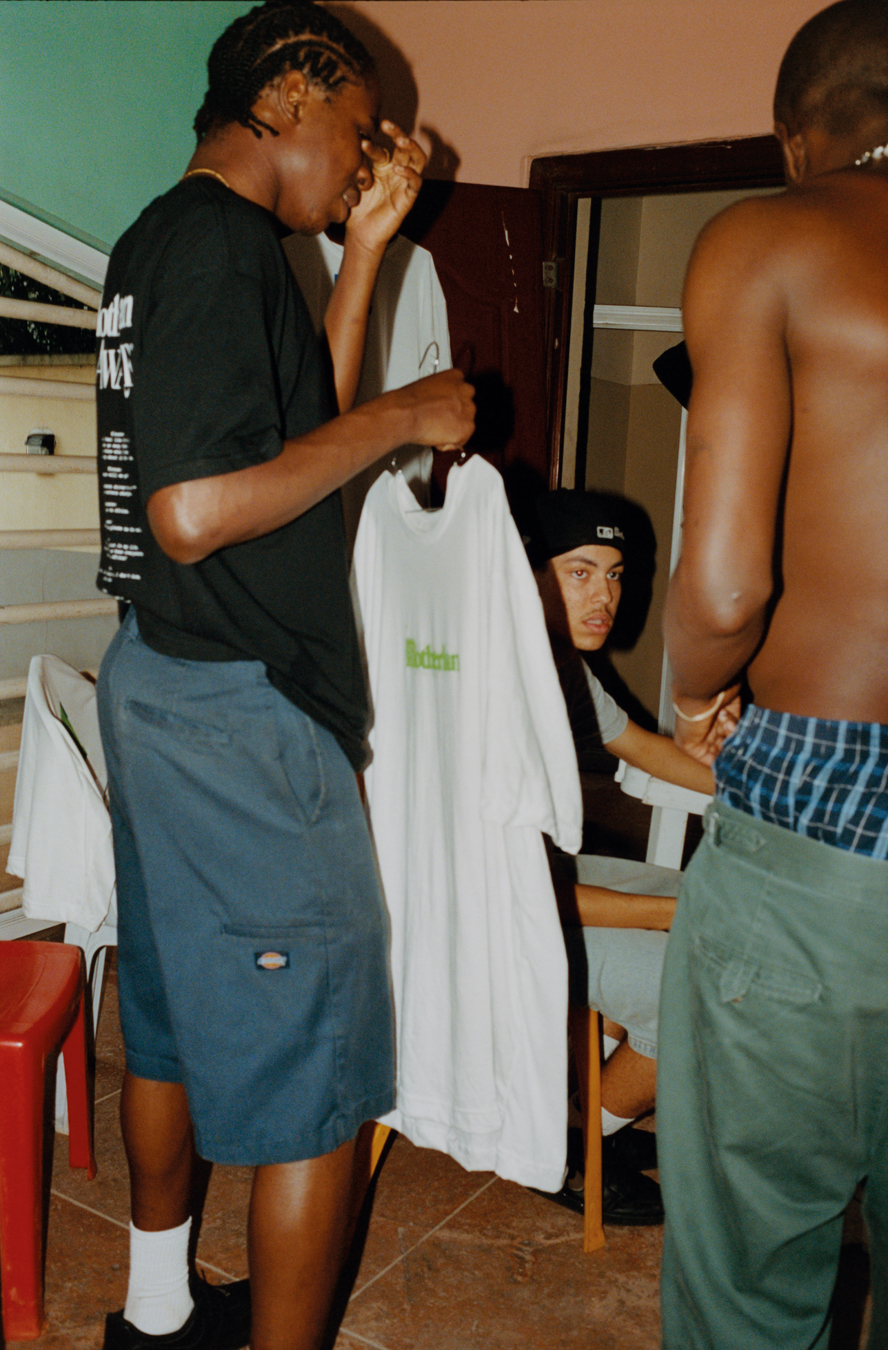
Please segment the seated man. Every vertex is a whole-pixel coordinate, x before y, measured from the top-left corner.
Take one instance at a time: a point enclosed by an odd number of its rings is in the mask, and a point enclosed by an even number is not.
[[[658,1006],[662,966],[681,873],[670,869],[619,859],[555,855],[553,871],[570,961],[572,1000],[585,1000],[602,1014],[607,1062],[602,1073],[604,1221],[622,1225],[661,1223],[663,1215],[659,1186],[638,1169],[656,1167],[655,1136],[624,1128],[655,1107]],[[537,578],[554,653],[576,738],[583,738],[593,709],[606,750],[656,777],[711,796],[713,789],[712,771],[680,750],[673,741],[635,725],[604,690],[579,653],[600,650],[609,636],[620,600],[624,555],[632,555],[618,498],[561,489],[538,500],[527,551]],[[568,1207],[583,1211],[582,1177],[571,1177],[557,1199]],[[727,714],[714,734],[723,737],[731,727]]]

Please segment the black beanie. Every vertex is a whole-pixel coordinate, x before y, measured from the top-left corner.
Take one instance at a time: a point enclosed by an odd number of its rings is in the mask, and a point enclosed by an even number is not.
[[[621,500],[606,493],[589,492],[573,489],[558,489],[535,500],[529,535],[525,541],[531,565],[538,569],[547,559],[567,553],[583,545],[607,546],[619,550],[625,557],[627,548],[625,512],[621,508]]]

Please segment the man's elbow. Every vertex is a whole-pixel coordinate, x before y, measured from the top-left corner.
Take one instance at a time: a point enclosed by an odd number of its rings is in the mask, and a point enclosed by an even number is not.
[[[201,545],[197,541],[191,542],[178,537],[174,539],[157,539],[160,546],[165,554],[177,563],[185,565],[193,565],[208,557],[213,550]]]
[[[734,638],[759,623],[769,604],[774,589],[771,576],[759,578],[721,578],[705,583],[695,583],[690,577],[677,575],[675,589],[669,605],[673,618],[684,628],[688,623],[714,637],[724,639]]]
[[[709,599],[709,603],[703,610],[704,620],[714,636],[729,639],[739,636],[760,623],[772,595],[772,585],[756,585],[751,583],[717,590]]]
[[[161,489],[150,497],[146,508],[150,527],[157,544],[166,555],[179,564],[192,565],[203,560],[215,550],[208,538],[206,529],[199,521],[188,499],[188,493],[182,490],[183,484]]]

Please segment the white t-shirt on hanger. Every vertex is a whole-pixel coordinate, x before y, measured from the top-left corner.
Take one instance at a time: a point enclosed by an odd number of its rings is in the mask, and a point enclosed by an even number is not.
[[[543,841],[544,831],[565,851],[577,853],[581,842],[582,808],[575,750],[534,578],[507,504],[501,476],[478,456],[451,469],[443,509],[421,511],[402,475],[383,474],[368,493],[355,547],[354,572],[374,709],[373,760],[365,777],[371,820],[391,922],[398,1070],[398,1108],[383,1120],[417,1144],[447,1151],[469,1169],[493,1170],[503,1177],[551,1191],[561,1187],[565,1162],[567,969],[564,944]]]

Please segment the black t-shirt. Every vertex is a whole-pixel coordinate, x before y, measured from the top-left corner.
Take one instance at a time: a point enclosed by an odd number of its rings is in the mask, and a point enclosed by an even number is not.
[[[363,764],[367,701],[349,593],[345,538],[338,492],[289,524],[257,540],[222,549],[194,566],[175,563],[159,548],[149,528],[145,505],[153,492],[172,484],[233,471],[277,457],[284,439],[308,432],[334,416],[332,384],[303,301],[284,258],[274,216],[204,175],[183,181],[146,209],[111,252],[98,328],[97,393],[102,550],[98,588],[134,604],[142,636],[154,649],[175,657],[210,661],[256,659],[265,663],[272,684],[337,737],[355,768]]]

